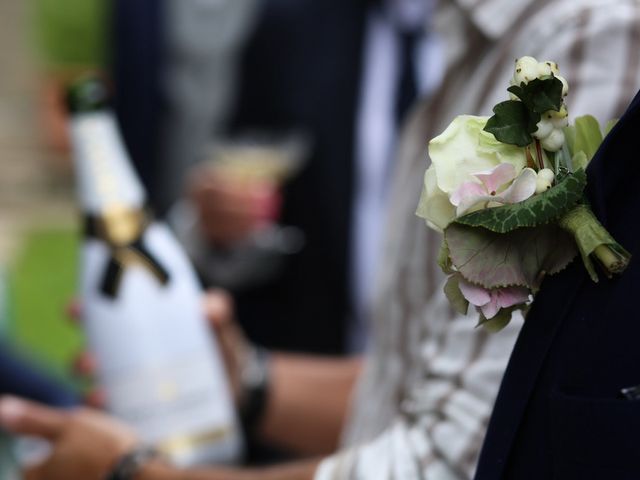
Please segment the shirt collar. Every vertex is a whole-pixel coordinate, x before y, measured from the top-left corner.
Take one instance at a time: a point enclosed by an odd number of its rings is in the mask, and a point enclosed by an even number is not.
[[[469,16],[471,21],[483,34],[492,39],[496,39],[505,34],[526,9],[538,0],[454,0]]]

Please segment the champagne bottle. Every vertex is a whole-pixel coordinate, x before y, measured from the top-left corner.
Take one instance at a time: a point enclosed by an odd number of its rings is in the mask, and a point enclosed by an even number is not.
[[[107,88],[98,78],[83,78],[68,89],[68,103],[71,114],[70,132],[75,161],[79,202],[86,216],[86,238],[82,247],[80,285],[84,320],[89,345],[98,360],[98,378],[106,392],[109,411],[135,428],[143,441],[156,446],[180,466],[238,462],[242,454],[243,443],[221,357],[204,317],[201,288],[188,259],[166,225],[153,219],[146,208],[146,193],[130,162],[108,102]]]

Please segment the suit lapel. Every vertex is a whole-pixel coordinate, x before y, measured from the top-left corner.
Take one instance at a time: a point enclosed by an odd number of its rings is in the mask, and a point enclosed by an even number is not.
[[[560,281],[558,276],[547,279],[544,286],[526,320],[515,346],[502,382],[485,439],[476,475],[476,480],[501,479],[509,452],[537,378],[550,347],[562,322],[571,308],[578,292],[585,279],[580,262],[574,261]]]
[[[569,314],[580,288],[588,278],[580,260],[575,260],[566,271],[546,280],[525,323],[517,341],[502,382],[484,442],[476,475],[476,480],[497,480],[502,478],[515,437],[542,367],[550,348],[563,321]],[[611,188],[615,188],[614,177],[606,174],[608,146],[620,139],[618,133],[624,122],[637,115],[640,108],[640,93],[639,93],[619,123],[609,135],[594,158],[588,170],[589,184],[587,192],[595,213],[606,227],[606,213],[605,204]]]

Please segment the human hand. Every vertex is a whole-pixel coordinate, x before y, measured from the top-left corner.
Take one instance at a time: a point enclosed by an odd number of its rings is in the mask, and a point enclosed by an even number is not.
[[[205,315],[215,334],[225,366],[235,402],[239,404],[243,392],[242,379],[242,373],[246,365],[251,346],[240,326],[235,320],[233,300],[230,294],[223,290],[208,290],[203,298]]]
[[[52,452],[43,462],[27,468],[24,475],[25,480],[66,480],[70,479],[103,480],[119,459],[138,443],[136,436],[128,427],[109,417],[96,411],[82,408],[66,411],[54,409],[13,397],[1,397],[0,402],[0,426],[13,434],[35,436],[49,441],[52,446]]]
[[[198,215],[200,229],[206,240],[214,245],[229,247],[244,240],[252,233],[271,222],[277,217],[280,204],[280,199],[275,184],[264,179],[256,180],[238,178],[232,175],[226,175],[221,171],[217,171],[208,166],[198,166],[191,173],[187,188],[188,196],[194,205]]]
[[[203,297],[203,306],[206,318],[216,338],[223,359],[234,398],[238,403],[242,392],[242,386],[241,375],[246,363],[250,348],[250,344],[234,318],[233,298],[225,291],[217,289],[207,291]],[[84,351],[77,355],[72,367],[75,374],[84,378],[91,379],[95,377],[97,366],[96,358],[90,352]],[[94,385],[85,396],[85,403],[94,408],[105,408],[105,394],[99,385]],[[68,309],[69,316],[76,322],[80,321],[82,307],[76,302],[72,302]]]

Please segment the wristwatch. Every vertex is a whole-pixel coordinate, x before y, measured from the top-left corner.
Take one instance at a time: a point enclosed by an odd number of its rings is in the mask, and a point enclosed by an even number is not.
[[[159,451],[154,448],[148,447],[137,447],[121,457],[104,480],[133,480],[143,467],[152,460],[156,460],[162,457]]]
[[[252,345],[249,349],[244,367],[241,372],[240,378],[242,389],[242,393],[239,407],[240,417],[245,434],[250,436],[264,413],[266,407],[268,395],[270,375],[270,367],[269,354],[266,349]]]

